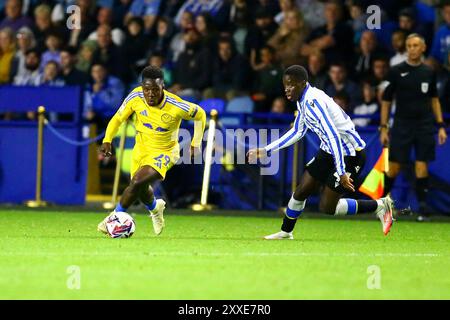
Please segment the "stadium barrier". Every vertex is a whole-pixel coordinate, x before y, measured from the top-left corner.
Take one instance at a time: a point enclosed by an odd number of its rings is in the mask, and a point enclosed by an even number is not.
[[[45,117],[45,106],[38,106],[38,117],[37,152],[36,177],[35,198],[34,200],[27,201],[26,204],[29,207],[37,208],[38,207],[45,207],[49,204],[47,202],[42,200],[41,196],[42,188],[42,173],[43,151],[43,133]]]

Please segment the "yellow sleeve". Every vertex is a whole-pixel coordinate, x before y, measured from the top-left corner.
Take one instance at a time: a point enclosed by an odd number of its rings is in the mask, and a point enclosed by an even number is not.
[[[132,105],[133,101],[128,101],[130,102],[125,103],[125,101],[116,113],[111,119],[108,124],[103,141],[103,143],[111,143],[117,132],[121,124],[129,118],[129,117],[133,112]]]
[[[188,112],[183,112],[183,120],[194,120],[194,136],[191,143],[191,146],[200,147],[202,142],[204,132],[206,125],[206,114],[204,110],[199,106],[195,104],[191,103],[187,103],[190,107]]]

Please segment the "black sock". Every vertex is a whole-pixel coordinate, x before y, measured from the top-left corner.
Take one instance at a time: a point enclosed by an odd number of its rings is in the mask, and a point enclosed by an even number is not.
[[[378,204],[376,200],[357,200],[357,212],[358,214],[365,213],[371,213],[375,212],[378,206]]]
[[[281,229],[282,231],[290,233],[291,232],[292,232],[295,226],[297,219],[292,219],[285,216],[283,220],[283,223]]]
[[[385,173],[384,178],[384,190],[383,197],[387,195],[391,190],[394,182],[395,181],[395,177],[388,177]]]
[[[416,194],[419,204],[419,213],[423,214],[427,212],[426,202],[428,190],[429,177],[424,177],[426,178],[417,178],[416,181]]]

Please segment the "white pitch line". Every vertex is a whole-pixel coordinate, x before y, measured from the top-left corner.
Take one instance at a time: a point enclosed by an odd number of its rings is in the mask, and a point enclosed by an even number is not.
[[[267,252],[250,252],[234,253],[224,252],[212,253],[206,252],[154,252],[145,252],[123,253],[118,254],[117,252],[66,252],[62,253],[48,252],[0,252],[0,256],[62,256],[108,256],[133,257],[142,255],[151,256],[188,256],[219,257],[246,256],[269,257],[271,256],[284,257],[440,257],[445,255],[434,253],[371,253],[363,254],[354,252],[344,253],[316,252],[277,252],[273,253]]]

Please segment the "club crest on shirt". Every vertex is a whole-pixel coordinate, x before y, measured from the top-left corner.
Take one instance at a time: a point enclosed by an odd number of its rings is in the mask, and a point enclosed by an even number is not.
[[[421,85],[421,89],[422,93],[426,93],[428,92],[429,84],[424,82],[422,82]]]
[[[166,113],[162,114],[161,118],[162,122],[167,123],[169,123],[173,121],[174,119],[170,114]]]

